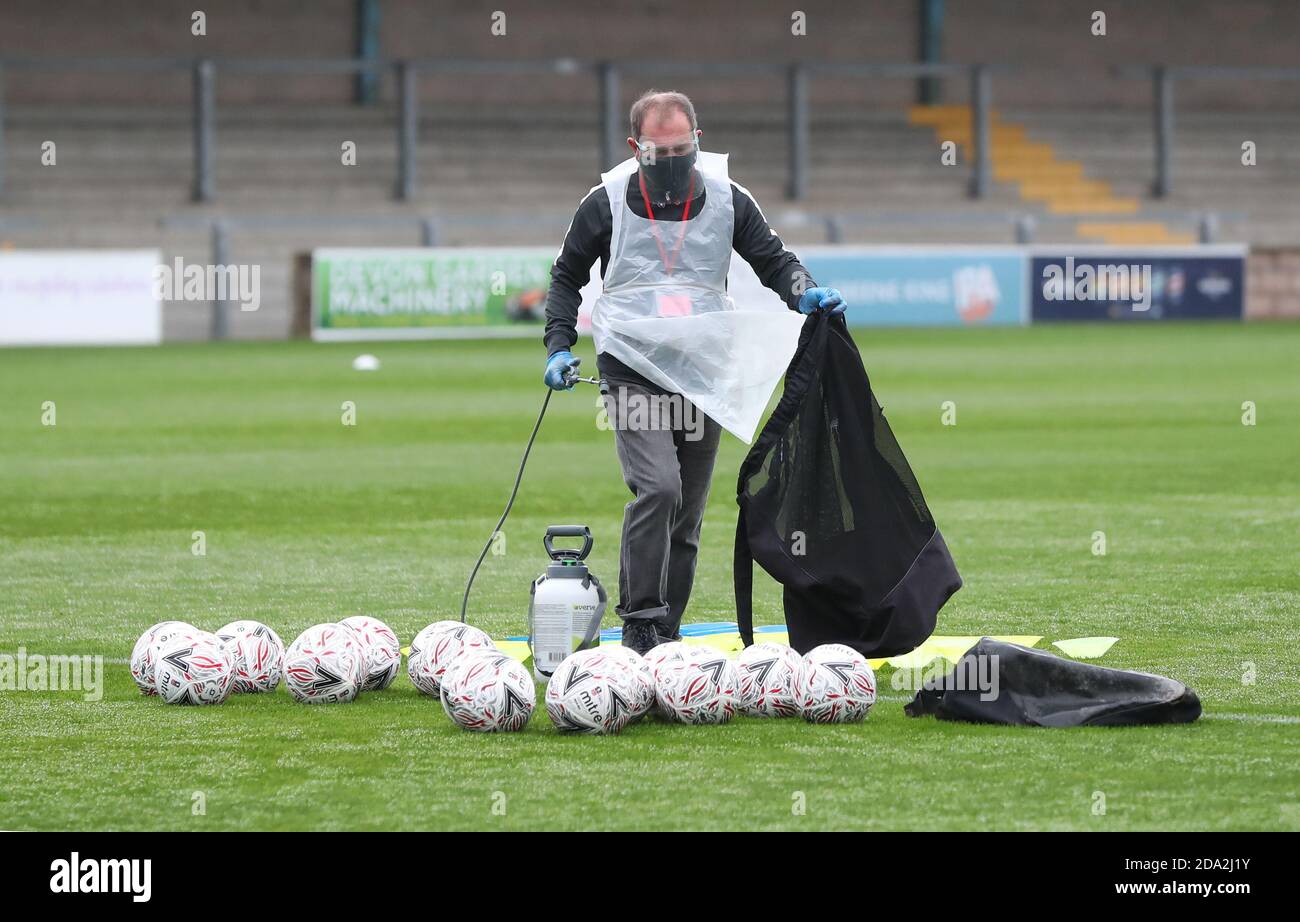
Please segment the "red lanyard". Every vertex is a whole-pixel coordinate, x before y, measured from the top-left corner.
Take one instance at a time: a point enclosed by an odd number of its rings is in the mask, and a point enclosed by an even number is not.
[[[689,218],[694,186],[694,171],[692,170],[689,184],[688,195],[683,212],[680,229],[677,241],[673,249],[671,261],[665,250],[650,203],[643,175],[639,173],[640,189],[647,212],[652,225],[652,229],[667,275],[671,277],[684,240],[684,236]]]

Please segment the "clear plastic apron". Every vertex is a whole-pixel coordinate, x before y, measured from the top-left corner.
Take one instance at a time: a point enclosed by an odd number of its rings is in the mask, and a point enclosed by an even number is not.
[[[596,352],[608,353],[665,390],[683,395],[710,418],[745,442],[750,443],[773,390],[796,350],[802,318],[787,310],[741,310],[725,292],[732,250],[734,210],[725,154],[700,153],[696,162],[707,189],[703,208],[686,222],[652,221],[634,214],[626,206],[627,183],[638,167],[632,158],[601,176],[613,211],[610,255],[600,296],[593,307],[592,323]]]

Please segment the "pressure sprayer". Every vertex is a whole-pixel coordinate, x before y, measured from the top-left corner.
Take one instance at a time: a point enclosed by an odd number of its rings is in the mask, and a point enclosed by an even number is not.
[[[605,590],[597,578],[590,573],[584,562],[594,543],[588,526],[549,526],[542,541],[552,563],[533,583],[529,608],[529,641],[535,679],[545,682],[571,653],[599,645],[600,626],[607,603]],[[581,549],[557,548],[552,544],[555,537],[580,537],[584,541]]]
[[[530,649],[533,653],[534,675],[540,681],[546,681],[562,660],[575,650],[598,644],[600,623],[606,606],[605,590],[583,562],[593,546],[590,531],[586,526],[550,526],[542,542],[552,562],[545,573],[533,582],[528,616]],[[504,510],[483,548],[470,574],[463,597],[460,621],[465,624],[469,597],[476,575],[510,512],[518,492],[529,455],[543,420],[553,392],[548,388],[541,410],[526,445],[510,495]],[[554,547],[553,539],[557,537],[584,537],[584,545],[581,551]],[[583,383],[601,385],[600,379],[583,377],[572,371],[564,378],[567,384]]]

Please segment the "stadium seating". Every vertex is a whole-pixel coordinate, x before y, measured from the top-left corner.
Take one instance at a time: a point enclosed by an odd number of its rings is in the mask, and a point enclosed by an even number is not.
[[[261,263],[264,293],[261,311],[232,317],[232,336],[282,337],[288,329],[293,255],[319,245],[415,245],[421,241],[418,218],[433,218],[439,244],[558,244],[577,200],[597,180],[596,107],[553,102],[549,108],[428,104],[422,107],[416,201],[398,204],[392,197],[397,161],[394,107],[229,105],[219,110],[215,203],[191,205],[192,141],[189,107],[12,106],[7,121],[9,151],[38,151],[43,140],[57,138],[58,169],[43,167],[35,157],[8,157],[0,246],[162,246],[165,257],[207,262],[210,252],[209,217],[300,217],[299,222],[236,228],[231,237],[234,261]],[[1300,192],[1292,180],[1300,166],[1300,115],[1180,113],[1174,161],[1175,194],[1158,202],[1147,195],[1153,172],[1150,114],[1144,111],[1014,109],[994,112],[994,190],[987,200],[967,197],[968,166],[940,165],[937,141],[946,134],[962,143],[962,106],[928,109],[814,106],[810,193],[798,204],[785,200],[787,149],[784,110],[739,102],[703,111],[707,147],[732,151],[732,174],[753,191],[790,244],[824,243],[832,231],[844,242],[1012,243],[1017,213],[1035,217],[1035,241],[1179,242],[1197,239],[1197,214],[1216,213],[1219,239],[1278,245],[1300,240]],[[166,335],[173,339],[206,336],[209,318],[203,304],[173,304],[167,310]],[[1240,164],[1242,140],[1257,142],[1259,165],[1245,169]],[[342,167],[339,152],[343,140],[358,142],[358,166]]]

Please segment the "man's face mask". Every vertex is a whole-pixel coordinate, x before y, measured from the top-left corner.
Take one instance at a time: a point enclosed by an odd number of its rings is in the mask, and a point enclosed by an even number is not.
[[[652,203],[659,205],[684,203],[691,193],[691,182],[695,169],[698,146],[697,137],[693,134],[668,143],[658,143],[645,139],[638,142],[640,170]],[[702,191],[702,183],[696,180],[693,195],[698,196]]]

